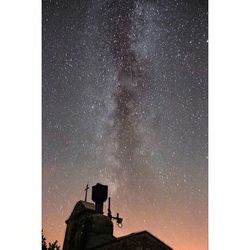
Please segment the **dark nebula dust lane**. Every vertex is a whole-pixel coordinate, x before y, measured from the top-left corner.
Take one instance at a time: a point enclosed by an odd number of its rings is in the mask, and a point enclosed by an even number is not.
[[[141,142],[140,136],[137,131],[141,116],[140,111],[141,100],[146,82],[146,73],[142,63],[138,58],[136,51],[132,47],[132,39],[136,40],[136,34],[133,34],[133,13],[137,5],[132,1],[128,3],[121,0],[118,4],[115,0],[110,7],[109,3],[107,8],[112,10],[110,15],[114,17],[110,24],[111,30],[111,37],[115,37],[112,42],[111,49],[117,69],[117,85],[114,92],[114,101],[115,105],[114,116],[114,131],[116,131],[117,149],[115,155],[121,166],[122,171],[128,176],[126,176],[129,181],[128,186],[131,187],[131,182],[136,175],[137,177],[131,189],[135,189],[136,182],[138,183],[141,178],[138,179],[138,171],[143,171],[142,161],[139,164],[136,152]]]
[[[157,1],[85,0],[59,1],[43,0],[43,156],[43,227],[47,239],[63,241],[66,220],[78,200],[83,198],[85,184],[93,185],[99,182],[109,185],[109,193],[112,198],[112,212],[119,211],[124,220],[123,229],[114,228],[117,236],[141,230],[148,230],[177,250],[207,250],[207,88],[207,49],[208,45],[207,22],[207,1]]]

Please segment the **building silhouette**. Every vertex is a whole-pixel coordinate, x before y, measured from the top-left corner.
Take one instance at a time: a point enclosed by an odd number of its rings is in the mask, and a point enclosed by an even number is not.
[[[83,250],[87,249],[89,250],[93,249],[100,250],[174,250],[149,232],[145,231],[134,233],[118,238],[113,235],[113,219],[120,227],[122,224],[122,219],[117,212],[116,217],[112,216],[110,208],[110,199],[109,197],[108,215],[103,215],[103,204],[107,199],[108,187],[98,183],[92,187],[92,200],[96,203],[87,202],[87,194],[89,187],[86,187],[85,201],[78,201],[75,206],[70,216],[66,221],[67,226],[64,239],[63,250]]]

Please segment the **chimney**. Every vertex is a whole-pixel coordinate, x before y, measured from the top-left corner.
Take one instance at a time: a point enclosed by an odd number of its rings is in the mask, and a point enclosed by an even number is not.
[[[107,185],[103,185],[99,183],[96,184],[96,185],[92,187],[92,199],[95,203],[95,209],[97,213],[102,214],[103,214],[103,204],[107,199],[108,191],[108,187]]]

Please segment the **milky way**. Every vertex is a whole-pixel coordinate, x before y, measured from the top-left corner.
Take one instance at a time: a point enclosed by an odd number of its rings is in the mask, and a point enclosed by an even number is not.
[[[85,184],[93,185],[97,182],[109,185],[109,193],[112,198],[112,212],[119,211],[124,220],[123,229],[114,228],[117,236],[141,230],[148,230],[176,249],[207,249],[207,52],[207,1],[123,1],[119,0],[93,1],[45,1],[43,3],[43,227],[47,239],[63,241],[66,220],[77,201],[83,198]]]

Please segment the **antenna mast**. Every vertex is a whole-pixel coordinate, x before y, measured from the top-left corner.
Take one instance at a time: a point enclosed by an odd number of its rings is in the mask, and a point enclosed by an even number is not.
[[[111,199],[109,196],[108,201],[108,215],[107,215],[110,219],[111,221],[112,217],[110,206],[110,203]]]
[[[122,228],[123,224],[122,225],[123,218],[119,217],[119,213],[118,212],[116,217],[113,217],[111,211],[110,205],[111,207],[111,199],[109,196],[108,201],[108,213],[107,215],[110,219],[111,221],[112,219],[116,220],[117,224],[119,228]]]

